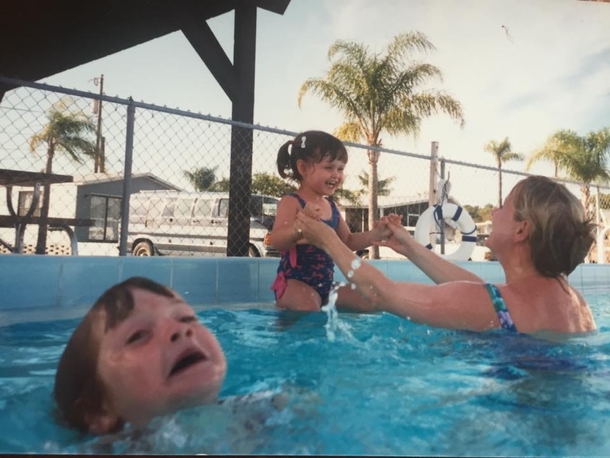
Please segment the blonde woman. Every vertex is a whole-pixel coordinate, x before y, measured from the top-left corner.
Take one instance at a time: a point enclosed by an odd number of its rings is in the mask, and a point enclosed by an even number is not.
[[[302,232],[309,242],[326,251],[340,269],[375,308],[409,318],[414,321],[439,327],[480,331],[502,327],[510,332],[535,333],[582,333],[595,330],[596,326],[589,307],[581,295],[568,284],[567,277],[584,259],[594,239],[593,235],[594,225],[586,218],[584,210],[578,199],[563,186],[545,177],[533,176],[520,181],[507,197],[504,206],[492,212],[492,232],[487,241],[487,245],[500,263],[505,273],[506,283],[494,285],[486,283],[476,275],[438,256],[415,241],[402,226],[388,222],[392,234],[386,242],[378,242],[407,257],[434,281],[436,285],[392,281],[370,264],[365,262],[357,268],[356,255],[325,225],[300,212],[294,226]]]

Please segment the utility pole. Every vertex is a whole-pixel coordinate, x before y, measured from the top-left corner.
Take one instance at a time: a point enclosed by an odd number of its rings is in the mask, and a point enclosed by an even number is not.
[[[105,160],[102,147],[102,137],[101,133],[102,123],[102,98],[98,99],[94,107],[94,114],[97,113],[98,117],[97,121],[96,144],[96,149],[94,163],[94,173],[105,172]],[[104,75],[102,74],[99,78],[95,77],[93,81],[95,85],[100,87],[99,96],[103,95]]]

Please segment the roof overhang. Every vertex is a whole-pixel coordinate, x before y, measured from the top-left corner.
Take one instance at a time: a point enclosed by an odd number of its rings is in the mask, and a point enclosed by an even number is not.
[[[34,0],[6,1],[0,7],[0,74],[12,78],[35,81],[118,52],[179,30],[179,17],[188,16],[202,22],[229,12],[244,4],[243,0],[53,0],[46,1]],[[284,13],[291,0],[248,0],[247,4],[280,14]],[[5,87],[0,93],[10,89]]]

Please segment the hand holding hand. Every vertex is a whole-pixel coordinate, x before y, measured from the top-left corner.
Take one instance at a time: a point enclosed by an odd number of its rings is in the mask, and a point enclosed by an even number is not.
[[[400,226],[402,220],[401,216],[393,213],[383,217],[379,220],[375,222],[374,227],[373,242],[378,242],[387,241],[393,234],[389,226],[393,224]]]
[[[298,211],[294,224],[294,225],[298,232],[306,239],[308,243],[312,244],[320,248],[323,248],[324,243],[334,239],[332,238],[338,238],[336,232],[329,226],[321,221],[313,218],[304,211]]]
[[[373,241],[373,245],[384,246],[391,248],[395,251],[397,251],[409,241],[412,237],[406,228],[401,225],[401,218],[399,215],[391,214],[380,219],[380,224],[384,224],[389,234],[388,236],[380,240]]]
[[[306,215],[314,219],[319,220],[321,219],[322,209],[319,205],[312,203],[308,202],[302,210]]]

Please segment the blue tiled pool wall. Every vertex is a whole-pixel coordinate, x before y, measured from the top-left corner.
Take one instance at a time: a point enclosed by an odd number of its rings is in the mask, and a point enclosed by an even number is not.
[[[190,303],[196,305],[211,305],[243,303],[273,303],[273,296],[270,286],[275,278],[278,260],[270,258],[228,258],[128,257],[91,257],[7,255],[0,257],[0,311],[6,312],[13,310],[22,312],[27,309],[46,309],[90,306],[108,287],[132,276],[144,276],[171,287],[177,291]],[[606,289],[610,283],[610,266],[604,265],[589,264],[579,266],[569,279],[570,283],[580,291]],[[372,263],[392,279],[428,283],[432,283],[421,271],[408,261],[379,260]],[[504,276],[499,264],[495,262],[464,262],[460,264],[490,282],[504,282]],[[337,269],[336,280],[346,280]]]

